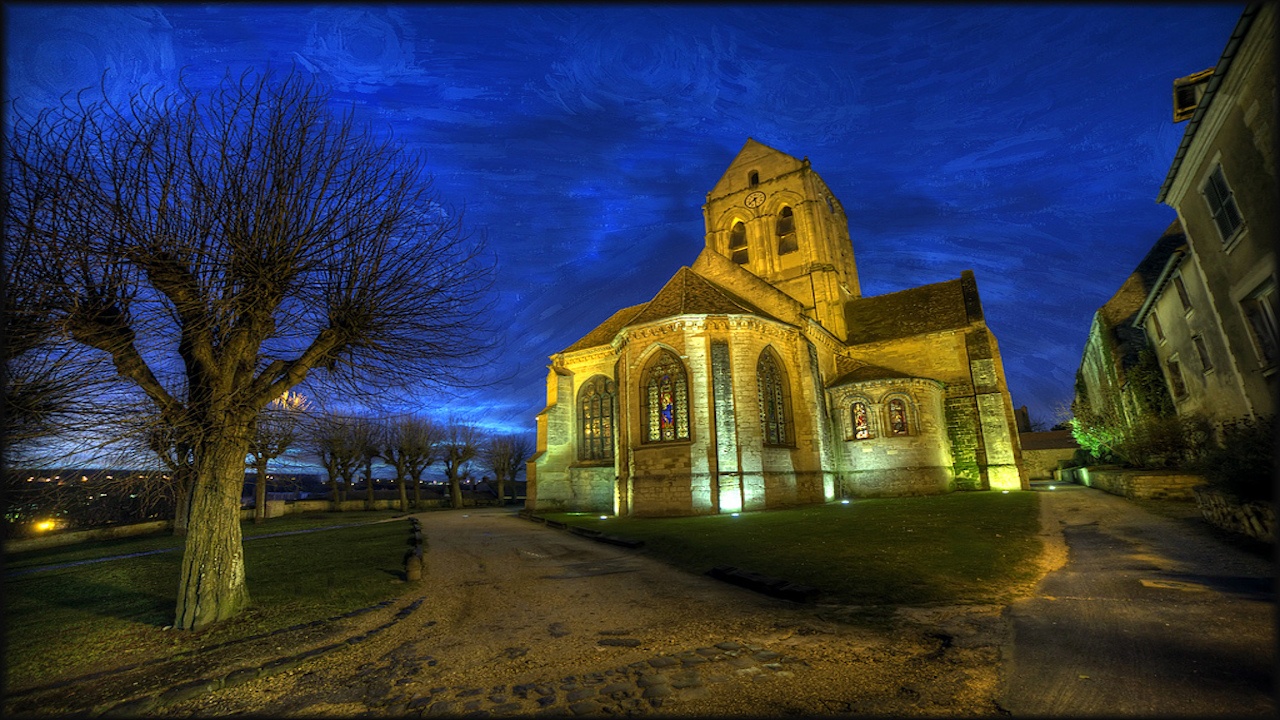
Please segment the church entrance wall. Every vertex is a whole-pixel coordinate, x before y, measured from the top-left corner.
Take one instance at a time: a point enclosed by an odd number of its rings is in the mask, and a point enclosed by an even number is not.
[[[616,473],[613,465],[603,466],[570,467],[567,472],[570,495],[567,512],[591,512],[612,513],[614,509],[614,493]]]

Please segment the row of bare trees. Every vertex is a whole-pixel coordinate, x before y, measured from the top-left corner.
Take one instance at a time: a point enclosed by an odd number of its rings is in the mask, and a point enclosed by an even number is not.
[[[451,507],[462,507],[461,485],[469,463],[477,462],[493,472],[496,495],[505,499],[506,482],[513,480],[532,452],[531,443],[523,436],[486,433],[474,424],[451,417],[442,423],[417,415],[385,419],[362,416],[325,415],[313,420],[306,436],[304,452],[314,456],[327,473],[331,497],[336,506],[346,500],[358,478],[365,482],[366,502],[372,507],[374,496],[373,464],[378,460],[394,470],[401,510],[420,507],[423,474],[430,466],[439,465],[448,482]]]

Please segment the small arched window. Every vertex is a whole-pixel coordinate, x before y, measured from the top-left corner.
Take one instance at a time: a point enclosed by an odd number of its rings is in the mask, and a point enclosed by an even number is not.
[[[900,399],[893,399],[888,402],[889,428],[890,434],[895,436],[908,435],[910,430],[908,420],[906,404]]]
[[[799,246],[796,239],[793,209],[785,205],[780,211],[776,223],[776,233],[778,240],[778,254],[782,255],[797,251]]]
[[[739,264],[747,264],[749,261],[749,250],[747,246],[746,229],[743,221],[735,221],[729,233],[729,248],[731,252],[731,257],[733,261]]]
[[[756,170],[749,173],[749,187],[755,187],[759,185],[759,174]]]
[[[688,403],[688,387],[686,373],[680,360],[670,352],[663,350],[653,359],[646,373],[642,390],[643,422],[646,442],[665,442],[689,440]]]
[[[871,439],[873,436],[871,424],[871,417],[866,403],[858,401],[852,404],[851,413],[851,422],[853,430],[853,438],[856,440]]]
[[[603,376],[596,376],[586,382],[580,390],[578,403],[580,436],[578,456],[580,460],[611,460],[614,456],[614,435],[616,388],[614,382]]]
[[[791,441],[789,401],[786,378],[781,363],[772,349],[766,348],[762,353],[758,362],[757,373],[761,418],[765,443],[769,445],[788,445]]]

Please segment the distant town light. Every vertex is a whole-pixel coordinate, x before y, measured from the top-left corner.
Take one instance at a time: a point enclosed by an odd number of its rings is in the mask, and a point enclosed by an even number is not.
[[[733,517],[738,517],[739,515],[739,513],[735,512],[730,514]]]
[[[841,504],[846,505],[850,504],[850,500],[846,499],[842,500],[841,499]]]
[[[603,520],[607,519],[608,516],[604,515],[600,515],[599,518],[599,519]]]
[[[35,524],[35,529],[41,532],[45,532],[56,528],[57,524],[54,520],[45,520]]]

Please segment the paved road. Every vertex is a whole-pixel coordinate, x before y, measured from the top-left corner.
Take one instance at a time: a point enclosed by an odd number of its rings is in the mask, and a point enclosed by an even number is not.
[[[1142,505],[1083,486],[1067,485],[1042,495],[1042,524],[1060,528],[1067,551],[1067,564],[1043,578],[1034,595],[1010,606],[1011,644],[1006,650],[1000,705],[1017,716],[1213,716],[1274,715],[1275,615],[1274,566],[1268,559],[1226,542],[1209,527],[1150,512]]]

